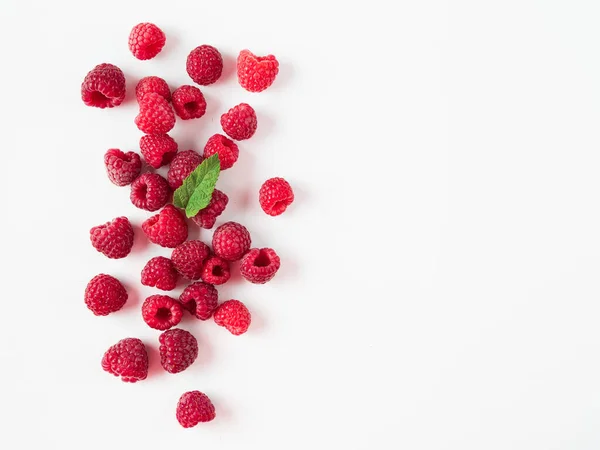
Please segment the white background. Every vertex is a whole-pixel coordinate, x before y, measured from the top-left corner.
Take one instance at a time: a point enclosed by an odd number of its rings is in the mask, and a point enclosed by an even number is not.
[[[0,326],[0,447],[8,449],[111,449],[174,448],[235,449],[588,450],[600,448],[600,213],[600,26],[600,3],[593,0],[295,2],[269,1],[124,1],[80,2],[3,0],[0,6],[2,204],[1,239],[3,317]],[[163,372],[157,359],[157,332],[143,323],[139,310],[144,297],[157,291],[139,286],[139,271],[151,256],[171,253],[146,242],[138,226],[150,215],[131,206],[128,189],[109,184],[101,161],[106,148],[137,149],[140,133],[134,125],[136,80],[145,75],[164,76],[173,88],[191,82],[185,71],[185,58],[192,47],[212,43],[225,55],[225,74],[217,84],[203,89],[209,106],[204,118],[177,124],[172,133],[182,149],[202,150],[207,137],[219,131],[219,115],[242,100],[254,105],[260,122],[256,136],[240,144],[240,160],[218,183],[232,201],[220,221],[237,220],[249,226],[255,246],[273,246],[282,258],[282,270],[270,284],[255,287],[238,279],[220,289],[220,299],[237,298],[249,305],[254,321],[248,334],[236,338],[212,323],[186,319],[180,324],[198,337],[201,353],[196,363],[178,376]],[[111,111],[88,108],[80,101],[80,84],[87,71],[102,61],[119,65],[128,77],[128,101]],[[147,381],[127,385],[100,369],[101,354],[111,345],[127,335],[141,337],[150,347],[151,369]],[[239,87],[234,75],[234,59],[241,48],[278,56],[281,75],[267,92],[252,95]],[[90,247],[88,229],[120,215],[127,215],[136,226],[135,251],[124,260],[109,260]],[[126,283],[131,297],[124,310],[107,317],[94,317],[82,302],[85,284],[99,272],[114,274]],[[194,388],[208,393],[217,408],[216,421],[184,431],[174,418],[178,396]],[[270,218],[259,209],[256,193],[263,180],[273,176],[285,176],[295,188],[296,202],[282,217]],[[141,21],[153,21],[167,33],[167,45],[155,60],[139,62],[127,50],[130,27]],[[193,233],[209,243],[211,231]]]

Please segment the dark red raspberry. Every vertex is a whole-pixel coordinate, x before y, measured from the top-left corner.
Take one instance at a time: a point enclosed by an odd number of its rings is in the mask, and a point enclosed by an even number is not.
[[[247,229],[241,224],[234,222],[227,222],[218,227],[213,234],[213,248],[216,255],[228,261],[238,261],[250,249],[251,243],[251,238]]]
[[[204,149],[204,157],[207,158],[216,153],[219,155],[220,167],[222,171],[232,167],[237,160],[239,155],[239,150],[237,145],[231,140],[220,134],[216,134],[209,138]]]
[[[187,239],[188,231],[187,225],[185,218],[179,210],[169,203],[162,209],[160,213],[153,216],[143,222],[142,229],[150,241],[163,247],[174,248],[181,244]]]
[[[138,115],[135,119],[135,123],[139,130],[147,134],[164,134],[168,132],[174,127],[176,119],[172,108],[168,101],[160,95],[153,92],[151,92],[144,95],[140,100],[139,104],[140,110]]]
[[[125,338],[109,348],[104,355],[101,363],[103,370],[116,376],[120,376],[123,381],[132,383],[146,379],[148,371],[148,357],[146,349],[142,341],[136,338]]]
[[[195,282],[187,287],[183,292],[179,299],[184,308],[187,310],[200,320],[206,320],[211,317],[218,304],[218,293],[215,287],[210,284],[199,282]]]
[[[178,88],[173,92],[172,99],[173,106],[177,115],[184,120],[199,118],[205,114],[206,108],[206,101],[200,89],[189,85],[185,85]]]
[[[229,137],[238,141],[248,139],[253,136],[257,128],[257,118],[254,109],[249,105],[245,103],[242,103],[232,108],[226,113],[221,116],[221,124],[224,131]]]
[[[181,305],[177,300],[165,295],[153,295],[147,298],[146,298],[142,306],[142,312],[143,320],[152,328],[159,330],[166,330],[178,324],[182,318],[183,312]]]
[[[201,275],[201,279],[205,282],[214,285],[220,285],[226,283],[230,277],[230,272],[229,263],[225,260],[216,256],[211,256],[205,260]]]
[[[125,217],[118,217],[107,223],[94,227],[90,231],[90,238],[94,248],[109,258],[114,259],[118,259],[126,257],[130,252],[133,245],[134,236],[134,232],[129,220]]]
[[[141,23],[133,27],[129,37],[129,49],[136,58],[140,60],[146,60],[154,58],[162,49],[165,45],[166,39],[164,32],[154,24],[150,23]]]
[[[141,169],[141,160],[139,155],[132,151],[125,153],[118,149],[109,149],[104,156],[104,161],[109,179],[114,184],[118,186],[124,186],[132,183],[140,173]]]
[[[159,349],[162,367],[168,372],[173,374],[181,372],[191,365],[196,359],[198,355],[198,344],[196,339],[192,334],[185,330],[181,329],[172,329],[162,333],[159,338],[160,345]]]
[[[181,396],[177,405],[176,414],[177,419],[184,428],[188,428],[196,426],[199,422],[208,422],[213,420],[216,416],[214,407],[208,396],[199,391],[191,391],[185,393]]]
[[[123,101],[125,97],[125,77],[122,71],[117,66],[106,63],[98,65],[87,74],[81,86],[81,94],[83,102],[88,106],[103,108],[111,108],[120,105]]]
[[[209,45],[201,45],[190,52],[187,58],[186,68],[189,75],[193,81],[200,85],[210,85],[217,81],[221,75],[223,67],[223,62],[222,57],[217,49]]]
[[[277,216],[283,213],[294,200],[294,194],[292,188],[286,180],[282,178],[272,178],[265,181],[261,187],[259,193],[259,202],[264,212],[272,216]]]
[[[218,189],[214,189],[211,200],[208,206],[198,212],[192,219],[198,226],[207,229],[211,229],[214,225],[218,216],[224,211],[228,203],[228,196]]]
[[[176,269],[183,277],[192,280],[196,280],[200,279],[204,260],[210,255],[210,248],[204,242],[197,240],[192,240],[184,242],[173,250],[171,258]]]
[[[168,101],[172,100],[171,99],[171,94],[170,89],[167,83],[164,79],[157,76],[149,76],[141,79],[136,86],[136,98],[138,102],[146,94],[150,92],[156,93],[160,95]]]
[[[251,317],[250,313],[244,304],[237,300],[228,300],[218,306],[214,314],[214,320],[217,325],[225,327],[230,332],[234,335],[240,335],[246,332],[251,322]]]
[[[131,186],[131,191],[130,198],[132,202],[136,207],[149,211],[156,211],[165,205],[169,200],[171,196],[171,190],[166,180],[161,176],[155,173],[145,173],[136,179]]]
[[[169,291],[175,289],[177,281],[178,274],[173,265],[171,260],[165,257],[159,256],[151,259],[147,262],[141,273],[141,283],[146,286],[155,287],[160,290]]]
[[[271,280],[275,275],[279,269],[280,265],[280,258],[273,249],[267,248],[259,249],[255,248],[246,253],[242,259],[240,267],[240,272],[245,279],[255,284],[263,284]]]
[[[140,147],[142,155],[147,163],[152,167],[156,169],[171,162],[177,153],[178,147],[177,143],[167,133],[162,135],[147,135],[140,138]]]
[[[243,88],[251,92],[260,92],[265,90],[274,82],[279,70],[279,64],[274,55],[261,56],[257,56],[248,50],[242,50],[239,55],[237,61],[237,69],[238,81]]]
[[[174,191],[182,185],[185,178],[203,161],[203,157],[193,150],[187,150],[177,154],[173,159],[169,167],[167,178],[170,186]]]
[[[93,278],[88,284],[85,291],[85,303],[90,310],[97,316],[104,316],[121,309],[127,301],[128,295],[122,284],[115,278],[109,275],[103,274],[99,274]]]

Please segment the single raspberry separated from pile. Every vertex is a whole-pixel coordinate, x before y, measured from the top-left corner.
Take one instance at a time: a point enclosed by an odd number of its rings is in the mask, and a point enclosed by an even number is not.
[[[159,330],[166,330],[178,324],[182,318],[183,312],[181,305],[177,300],[165,295],[153,295],[147,298],[146,298],[142,306],[142,315],[143,319],[151,328]]]
[[[177,419],[184,428],[188,428],[196,426],[199,422],[208,422],[213,420],[216,416],[214,407],[208,396],[199,391],[191,391],[185,393],[181,396],[177,405],[176,414]]]
[[[246,49],[241,51],[237,60],[237,73],[239,84],[245,89],[251,92],[260,92],[265,90],[274,82],[279,70],[279,64],[274,55],[258,56]]]
[[[138,103],[145,94],[152,92],[156,93],[160,95],[168,101],[171,101],[171,92],[169,87],[167,83],[164,79],[157,76],[148,76],[141,79],[136,86],[135,92]]]
[[[176,270],[185,278],[192,280],[199,280],[201,275],[204,261],[210,254],[210,248],[204,242],[197,240],[190,240],[183,243],[175,248],[172,253],[171,259]]]
[[[187,287],[182,293],[179,299],[184,308],[200,320],[206,320],[211,317],[218,304],[218,293],[215,287],[210,284],[199,282],[195,282]]]
[[[139,130],[147,134],[152,134],[157,135],[167,133],[174,127],[176,119],[172,108],[168,101],[163,97],[157,93],[149,92],[142,97],[139,102],[140,110],[134,121]]]
[[[221,75],[223,67],[223,63],[222,56],[216,48],[209,45],[201,45],[190,52],[187,58],[186,67],[188,73],[194,82],[200,85],[210,85],[217,81]]]
[[[196,339],[192,334],[185,330],[181,329],[172,329],[162,333],[159,338],[160,345],[159,349],[162,367],[168,372],[173,374],[181,372],[191,365],[196,359],[198,355],[198,344]]]
[[[165,133],[161,135],[145,135],[140,138],[140,147],[142,155],[147,163],[152,167],[156,169],[171,162],[174,158],[178,150],[178,146],[174,139]]]
[[[169,203],[157,214],[144,221],[142,225],[142,229],[151,242],[163,247],[174,248],[181,244],[187,239],[188,229],[185,218],[179,210]]]
[[[141,273],[141,283],[146,286],[155,287],[160,290],[169,291],[175,289],[177,282],[178,274],[172,263],[172,261],[166,257],[158,256],[149,260],[144,267]]]
[[[109,149],[104,156],[104,161],[106,168],[108,177],[112,183],[118,186],[124,186],[130,184],[139,176],[141,169],[141,160],[139,155],[132,151],[125,153],[118,149]]]
[[[169,167],[167,178],[170,186],[174,191],[182,185],[185,178],[203,161],[203,157],[193,150],[185,150],[187,151],[180,152],[174,157]]]
[[[101,363],[103,370],[117,376],[121,376],[122,381],[134,383],[138,381],[146,379],[148,371],[148,356],[145,346],[141,340],[136,338],[126,338],[121,340],[107,350],[104,355]]]
[[[218,227],[214,232],[212,241],[213,249],[216,255],[228,261],[238,261],[250,249],[251,243],[251,238],[247,229],[241,224],[234,222],[227,222]]]
[[[214,285],[220,285],[226,283],[230,277],[230,272],[229,263],[225,260],[216,256],[211,256],[205,260],[201,275],[201,279],[205,282]]]
[[[218,306],[213,316],[216,324],[225,328],[234,335],[240,335],[246,332],[251,322],[251,314],[243,303],[237,300],[229,300]]]
[[[91,242],[94,248],[109,258],[114,259],[118,259],[126,257],[130,252],[133,245],[134,236],[134,232],[129,220],[125,217],[118,217],[107,223],[94,227],[90,231],[90,236]]]
[[[128,295],[125,289],[118,279],[109,275],[103,274],[98,274],[88,284],[86,288],[84,297],[86,306],[97,316],[104,316],[121,309],[127,301]]]
[[[206,101],[200,89],[189,85],[183,85],[175,90],[172,95],[172,102],[176,113],[181,119],[185,120],[199,118],[205,114],[206,108]]]
[[[149,211],[156,211],[165,205],[169,200],[171,196],[171,190],[167,181],[161,176],[155,173],[145,173],[136,179],[132,184],[130,198],[132,202],[136,207]]]
[[[229,137],[238,141],[248,139],[253,136],[257,128],[257,118],[254,109],[249,105],[245,103],[238,104],[240,105],[235,106],[221,116],[221,124],[224,131]]]
[[[140,23],[133,27],[129,37],[129,49],[136,58],[140,60],[146,60],[154,58],[162,49],[166,42],[166,38],[164,32],[154,24],[150,23]]]
[[[267,248],[259,249],[255,248],[246,253],[242,259],[240,267],[240,272],[245,279],[255,284],[263,284],[271,280],[280,268],[280,258],[273,249]]]
[[[288,182],[285,179],[276,177],[266,180],[261,187],[259,191],[259,202],[264,212],[272,216],[277,216],[283,213],[294,200],[294,194],[292,189]]]
[[[204,157],[207,158],[216,153],[219,155],[220,167],[221,170],[225,170],[232,167],[237,160],[239,155],[239,150],[237,145],[231,140],[220,134],[216,134],[208,139],[204,149]]]
[[[208,206],[197,213],[192,219],[200,228],[211,229],[214,225],[218,216],[224,211],[228,203],[228,196],[218,189],[214,189],[211,200]]]
[[[83,101],[86,105],[101,108],[111,108],[120,105],[123,101],[125,97],[125,77],[122,71],[117,66],[106,63],[98,65],[87,74],[81,86],[81,96]]]

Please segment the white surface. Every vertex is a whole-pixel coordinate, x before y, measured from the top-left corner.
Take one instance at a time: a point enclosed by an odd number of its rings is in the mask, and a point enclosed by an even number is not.
[[[3,0],[0,9],[3,173],[2,258],[4,316],[0,330],[0,427],[3,449],[140,449],[144,448],[263,449],[592,450],[600,447],[600,332],[599,321],[600,219],[599,135],[600,111],[600,4],[595,1],[429,1],[369,2],[249,2],[107,1],[92,3]],[[171,252],[145,244],[139,226],[147,214],[130,205],[128,188],[116,188],[107,181],[101,157],[107,148],[136,149],[140,134],[133,123],[136,110],[132,95],[136,80],[145,75],[163,75],[173,87],[188,82],[184,60],[191,47],[205,43],[216,45],[226,57],[225,78],[204,90],[209,105],[207,117],[177,125],[173,133],[181,148],[201,150],[208,136],[219,131],[219,113],[244,100],[255,106],[260,121],[256,137],[241,144],[240,160],[219,182],[232,201],[221,220],[239,220],[250,228],[255,246],[273,246],[284,260],[280,274],[266,287],[233,282],[220,290],[221,299],[238,298],[249,304],[254,322],[248,334],[235,338],[211,322],[182,322],[200,339],[200,360],[178,376],[162,373],[157,358],[157,332],[145,326],[138,311],[144,297],[154,291],[138,286],[139,271],[151,256]],[[79,86],[86,72],[101,61],[119,64],[128,78],[128,103],[111,111],[86,108],[79,99]],[[125,336],[138,336],[151,346],[151,375],[145,382],[127,385],[100,370],[100,358],[107,347]],[[255,96],[240,89],[231,70],[238,50],[245,48],[278,56],[282,70],[273,88]],[[87,240],[89,227],[125,214],[138,226],[134,254],[114,262],[95,252]],[[125,310],[108,317],[96,318],[82,304],[86,281],[101,271],[125,279],[131,296]],[[191,430],[182,430],[173,416],[179,395],[192,388],[207,392],[217,407],[217,420]],[[287,214],[273,220],[260,211],[255,195],[263,179],[283,175],[295,188],[297,200]],[[155,21],[168,35],[166,48],[154,61],[136,61],[127,50],[128,31],[139,21]],[[209,242],[211,232],[197,234]]]

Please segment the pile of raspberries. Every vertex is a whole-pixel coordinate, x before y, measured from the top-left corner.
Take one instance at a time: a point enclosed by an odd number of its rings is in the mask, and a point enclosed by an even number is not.
[[[141,273],[141,284],[163,291],[173,291],[180,277],[190,282],[178,299],[162,294],[150,295],[143,303],[140,314],[148,326],[162,332],[158,337],[161,365],[169,373],[181,373],[194,362],[198,354],[198,342],[190,332],[176,327],[186,312],[203,321],[210,319],[234,335],[245,334],[251,322],[251,314],[242,301],[232,299],[219,303],[217,286],[228,282],[231,274],[230,262],[242,260],[239,267],[242,277],[252,283],[264,284],[275,276],[280,266],[280,258],[272,248],[252,248],[250,232],[241,224],[231,221],[220,224],[214,232],[212,247],[199,240],[188,240],[188,226],[211,229],[226,209],[229,199],[224,192],[214,189],[210,203],[188,221],[183,212],[172,204],[173,193],[205,158],[218,153],[221,171],[233,168],[239,154],[238,142],[251,138],[257,129],[257,115],[250,105],[241,103],[223,114],[220,121],[224,134],[216,134],[208,139],[202,155],[193,150],[179,151],[177,142],[167,134],[175,125],[176,117],[186,120],[202,118],[206,111],[206,102],[202,91],[194,85],[184,85],[172,90],[164,79],[152,75],[139,80],[135,90],[139,113],[133,122],[144,133],[139,142],[141,157],[137,152],[109,149],[103,157],[109,180],[117,186],[131,186],[130,199],[135,207],[151,212],[158,211],[142,223],[141,227],[148,240],[157,245],[172,249],[171,257],[156,256],[147,262]],[[82,82],[81,95],[85,105],[100,108],[112,108],[120,105],[125,99],[125,76],[114,64],[102,63],[91,70]],[[132,337],[121,340],[107,350],[101,361],[102,368],[125,382],[135,382],[146,379],[148,372],[148,356],[144,342]],[[125,258],[131,251],[135,232],[127,217],[118,217],[90,230],[91,243],[96,250],[113,259]],[[92,277],[85,290],[85,304],[95,315],[103,316],[119,311],[127,301],[128,293],[120,281],[107,273]],[[272,85],[278,73],[278,62],[273,55],[257,56],[248,50],[242,50],[237,59],[237,76],[240,86],[250,92],[260,92]],[[187,73],[196,85],[207,86],[217,82],[222,74],[223,60],[219,51],[211,45],[202,45],[189,52],[186,64]],[[215,408],[207,395],[199,391],[183,393],[177,405],[176,418],[182,426],[188,428],[215,418]],[[162,30],[152,23],[140,23],[131,30],[128,47],[138,60],[153,59],[163,48],[167,39]],[[281,215],[294,200],[293,188],[282,178],[272,178],[264,182],[258,193],[258,200],[265,213],[271,216]],[[169,165],[166,179],[152,170]]]

